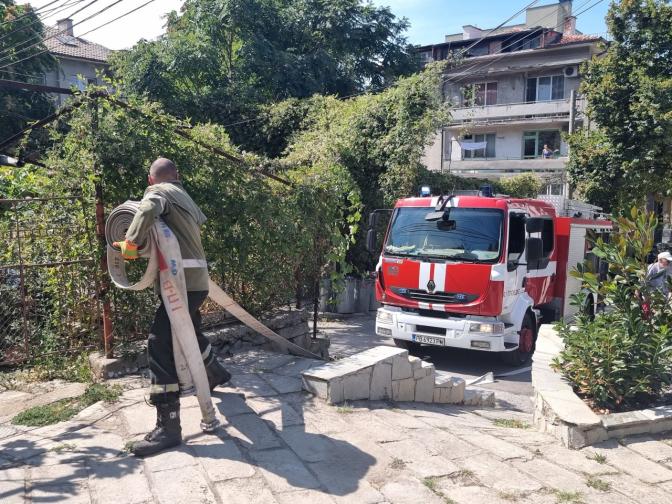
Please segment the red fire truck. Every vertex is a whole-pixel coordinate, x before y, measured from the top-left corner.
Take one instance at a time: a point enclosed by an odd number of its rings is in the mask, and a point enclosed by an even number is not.
[[[611,222],[595,214],[596,207],[585,205],[578,209],[568,200],[515,199],[505,196],[486,197],[482,196],[451,195],[439,197],[418,197],[399,200],[392,213],[377,268],[376,297],[383,306],[377,310],[376,334],[392,337],[396,344],[412,350],[422,344],[502,353],[504,360],[514,365],[525,364],[533,353],[538,326],[541,322],[571,316],[580,308],[570,304],[570,296],[580,290],[581,283],[568,274],[574,267],[585,260],[598,260],[590,252],[590,239],[611,229]],[[586,310],[594,310],[597,300],[587,297]],[[368,247],[376,247],[373,228],[368,237]]]

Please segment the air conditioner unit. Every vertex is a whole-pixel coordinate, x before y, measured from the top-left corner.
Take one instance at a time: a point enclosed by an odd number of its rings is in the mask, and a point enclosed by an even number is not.
[[[577,77],[578,75],[578,66],[568,66],[564,68],[564,76],[567,77]]]

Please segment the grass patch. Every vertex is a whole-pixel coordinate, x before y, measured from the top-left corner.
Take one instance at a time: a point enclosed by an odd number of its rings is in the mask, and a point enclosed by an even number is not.
[[[346,402],[341,406],[337,407],[336,412],[342,414],[350,414],[354,412],[354,408],[349,404]]]
[[[61,443],[49,449],[48,451],[54,452],[58,454],[69,451],[73,451],[76,447],[76,445],[72,443]]]
[[[527,423],[519,420],[513,419],[498,418],[493,420],[493,424],[498,427],[512,428],[519,429],[527,429],[531,426]]]
[[[520,494],[514,491],[501,491],[497,493],[499,494],[498,495],[501,499],[513,502],[516,502],[521,498],[525,496]]]
[[[393,469],[404,469],[406,466],[405,462],[401,459],[394,457],[391,462],[390,461],[389,467]]]
[[[456,504],[454,500],[446,496],[443,492],[438,489],[438,478],[434,477],[428,477],[423,479],[423,484],[433,493],[439,497],[442,498],[445,504]]]
[[[583,504],[583,496],[581,492],[577,492],[565,491],[558,490],[555,492],[556,496],[556,502],[560,504],[562,503],[573,504]]]
[[[40,427],[68,420],[87,407],[99,401],[114,402],[118,399],[122,392],[121,386],[110,386],[99,384],[91,384],[81,396],[77,397],[64,399],[48,404],[30,408],[20,413],[13,418],[11,423],[17,425],[21,425],[33,427]]]
[[[594,453],[590,455],[585,456],[590,460],[592,460],[600,464],[605,464],[608,458],[604,455],[599,453]]]
[[[427,488],[433,492],[437,492],[437,479],[434,477],[428,477],[423,479],[423,483]]]
[[[606,492],[610,490],[610,483],[593,476],[589,476],[586,481],[586,485],[591,488],[595,489],[599,491]]]

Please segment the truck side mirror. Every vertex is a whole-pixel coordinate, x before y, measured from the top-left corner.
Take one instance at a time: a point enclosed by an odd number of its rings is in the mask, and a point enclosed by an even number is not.
[[[525,223],[526,227],[526,231],[531,234],[532,233],[542,232],[544,227],[544,222],[549,219],[540,218],[536,217],[527,218]]]
[[[526,262],[528,266],[528,270],[533,269],[537,269],[539,261],[543,258],[543,243],[541,238],[528,238],[526,245]]]
[[[372,254],[376,253],[377,252],[376,247],[376,243],[377,233],[375,229],[371,228],[372,229],[369,229],[367,233],[366,246],[368,252]]]
[[[379,212],[373,211],[375,212],[370,213],[369,216],[368,222],[369,228],[373,228],[377,226],[379,222],[380,216]]]

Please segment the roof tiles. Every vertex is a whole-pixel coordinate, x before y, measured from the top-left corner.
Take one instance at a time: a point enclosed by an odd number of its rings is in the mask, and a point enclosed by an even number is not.
[[[44,45],[52,55],[83,59],[106,63],[109,55],[112,51],[104,46],[88,41],[82,38],[59,34],[59,30],[54,27],[46,27]]]

